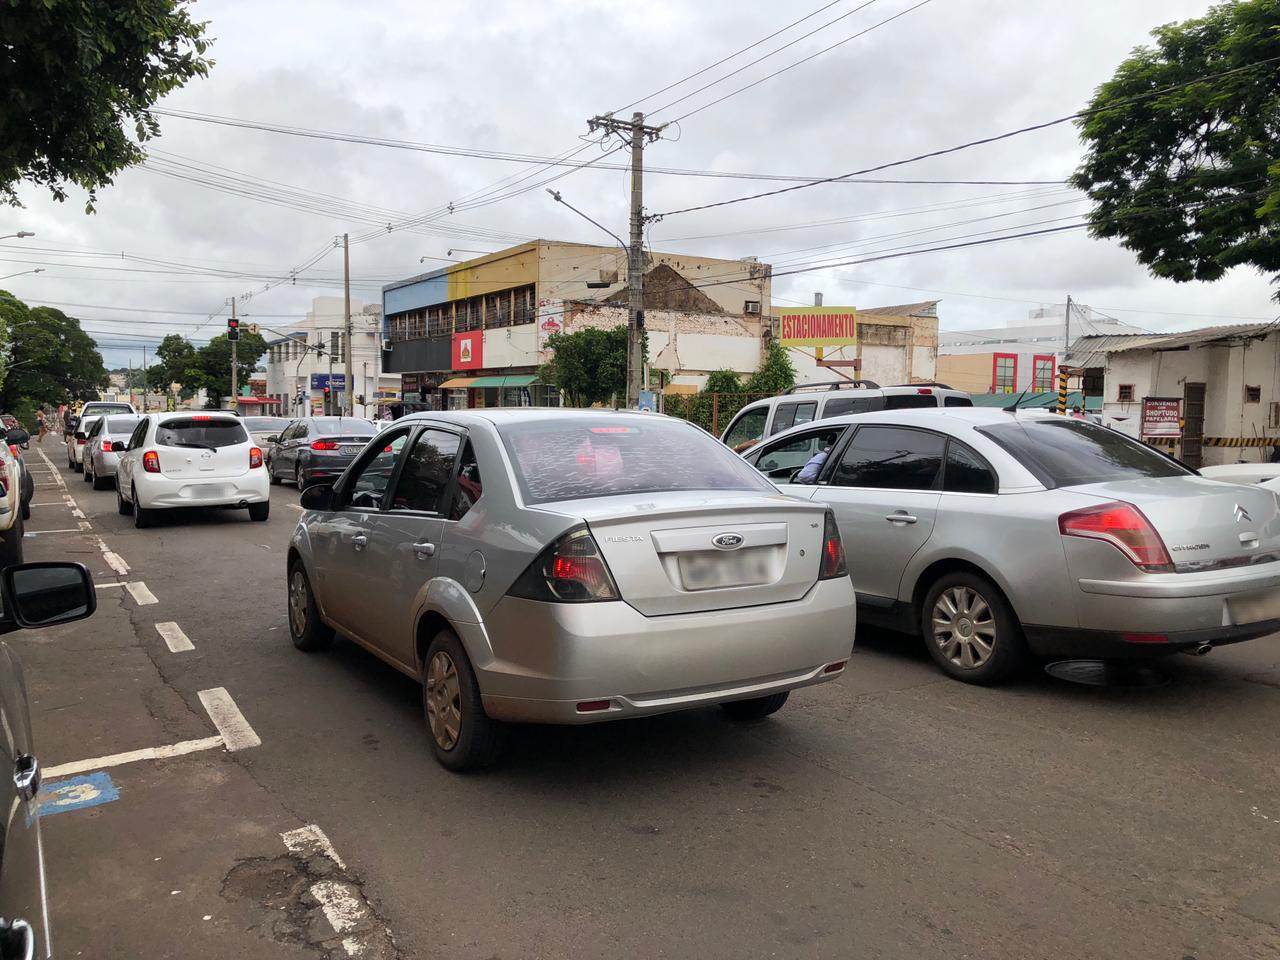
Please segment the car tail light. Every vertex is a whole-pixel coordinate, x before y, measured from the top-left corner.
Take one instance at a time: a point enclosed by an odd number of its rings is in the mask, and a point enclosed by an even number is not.
[[[144,453],[142,462],[144,471],[148,473],[159,473],[161,472],[158,454],[156,451],[148,451]]]
[[[334,451],[338,449],[340,445],[337,441],[325,440],[317,440],[310,445],[310,449],[317,451]]]
[[[1172,572],[1174,567],[1162,539],[1145,515],[1133,504],[1117,501],[1068,512],[1059,516],[1059,528],[1062,535],[1107,541],[1124,553],[1135,565],[1149,572]]]
[[[1121,638],[1122,642],[1133,643],[1169,643],[1168,635],[1162,634],[1135,633],[1122,633]]]
[[[18,444],[8,444],[12,455],[16,457],[20,456],[20,450]]]
[[[77,433],[75,437],[77,445],[82,445],[86,443],[86,435],[82,433]]]
[[[834,579],[848,575],[848,568],[840,534],[833,514],[829,510],[826,514],[819,579]]]
[[[581,713],[600,712],[609,710],[611,706],[611,701],[606,699],[599,700],[579,702],[576,707],[577,712]]]
[[[249,465],[250,469],[263,467],[263,458],[261,449],[255,446],[250,448],[249,455]]]
[[[112,452],[112,443],[108,440],[104,440],[102,443],[102,452]]]
[[[619,600],[620,597],[610,572],[587,527],[580,527],[562,536],[544,551],[512,586],[509,592],[511,596],[547,602],[589,602]]]
[[[932,395],[932,389],[928,388],[917,388],[916,393],[918,395]]]
[[[189,418],[194,421],[208,421],[212,419],[212,417],[208,415],[193,415]]]

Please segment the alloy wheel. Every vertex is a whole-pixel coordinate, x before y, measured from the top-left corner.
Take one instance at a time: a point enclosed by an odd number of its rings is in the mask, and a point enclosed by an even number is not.
[[[290,624],[295,636],[301,636],[305,630],[307,621],[308,590],[303,572],[299,569],[295,569],[290,579],[289,590],[289,610]]]
[[[932,613],[933,640],[947,659],[957,666],[967,669],[980,668],[991,656],[997,640],[996,625],[991,607],[979,593],[965,586],[952,586],[937,597]]]
[[[431,733],[437,744],[443,750],[451,750],[458,741],[461,728],[460,686],[456,666],[447,652],[440,650],[431,658],[426,679],[426,707]]]

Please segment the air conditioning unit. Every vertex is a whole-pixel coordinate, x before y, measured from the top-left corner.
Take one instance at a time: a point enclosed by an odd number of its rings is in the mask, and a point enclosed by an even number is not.
[[[383,338],[381,341],[381,348],[384,352],[392,350],[392,340]]]
[[[744,306],[744,314],[761,314],[761,305],[760,301],[745,301]]]

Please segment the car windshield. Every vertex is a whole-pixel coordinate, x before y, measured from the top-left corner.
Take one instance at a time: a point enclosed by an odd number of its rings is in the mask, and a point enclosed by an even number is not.
[[[129,405],[121,403],[120,404],[104,403],[93,403],[87,405],[81,415],[96,415],[125,413],[130,414],[134,412]]]
[[[1020,418],[1006,423],[976,428],[978,432],[993,440],[1025,466],[1047,487],[1070,486],[1117,480],[1192,475],[1192,471],[1148,446],[1111,429],[1083,421],[1053,417],[1039,419]]]
[[[241,423],[232,419],[191,416],[193,417],[168,420],[157,426],[156,443],[163,446],[215,449],[248,442],[248,437]]]
[[[107,432],[114,434],[130,434],[142,418],[134,416],[132,417],[110,417],[107,421]]]
[[[281,431],[292,422],[287,418],[269,417],[245,417],[243,422],[247,430],[252,432],[275,431]]]
[[[373,436],[377,431],[372,423],[361,419],[346,417],[326,417],[313,420],[315,434],[319,435],[344,436]]]
[[[727,490],[776,493],[776,489],[740,458],[709,435],[685,423],[657,417],[623,416],[555,417],[542,421],[501,424],[498,430],[514,464],[525,502],[537,503],[617,495],[687,490]]]

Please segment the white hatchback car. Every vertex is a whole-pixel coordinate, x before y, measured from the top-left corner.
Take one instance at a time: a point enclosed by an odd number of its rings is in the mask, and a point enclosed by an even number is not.
[[[141,420],[126,443],[118,441],[112,447],[120,456],[117,471],[117,496],[119,513],[132,516],[138,528],[151,526],[159,509],[187,507],[247,507],[252,521],[267,521],[269,514],[269,483],[261,449],[252,442],[241,420],[233,414],[213,411],[206,413],[179,412],[147,415]]]

